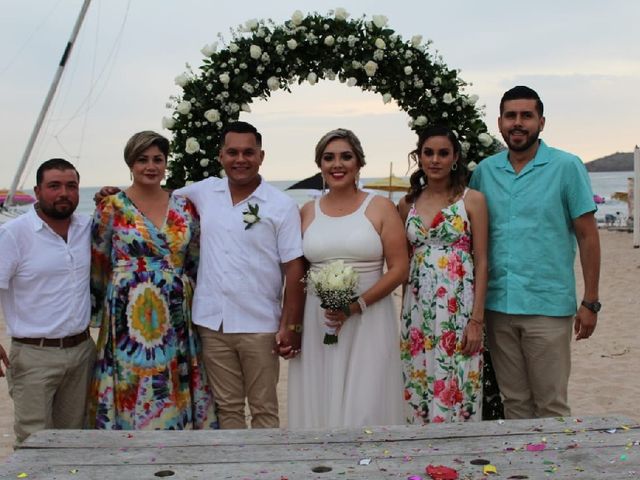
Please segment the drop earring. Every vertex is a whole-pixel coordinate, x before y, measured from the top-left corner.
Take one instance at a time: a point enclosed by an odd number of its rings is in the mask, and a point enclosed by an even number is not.
[[[458,167],[458,166],[457,162],[453,164],[451,168],[451,171],[456,171]]]
[[[355,178],[355,189],[358,190],[360,181],[360,174],[361,173],[357,172]]]
[[[326,192],[326,183],[324,175],[321,175],[322,181],[322,194],[323,196]]]

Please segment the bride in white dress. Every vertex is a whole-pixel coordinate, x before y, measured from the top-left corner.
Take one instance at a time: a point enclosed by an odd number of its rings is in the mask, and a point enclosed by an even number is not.
[[[358,138],[350,130],[338,129],[325,134],[316,147],[316,162],[320,168],[328,190],[327,194],[302,206],[303,253],[314,270],[336,260],[342,260],[359,272],[359,299],[349,306],[350,314],[322,309],[318,297],[309,288],[305,306],[301,354],[289,362],[288,425],[293,429],[403,424],[403,391],[399,344],[399,318],[390,295],[408,276],[407,243],[402,222],[393,203],[386,198],[365,193],[357,188],[360,168],[364,165],[364,154]],[[330,345],[323,344],[325,325],[338,327],[338,343]]]

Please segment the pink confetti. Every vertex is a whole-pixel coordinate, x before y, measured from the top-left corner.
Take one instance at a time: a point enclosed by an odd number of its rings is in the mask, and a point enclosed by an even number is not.
[[[540,443],[536,444],[528,444],[526,445],[526,449],[527,451],[536,452],[545,450],[546,446],[547,445],[543,443]]]

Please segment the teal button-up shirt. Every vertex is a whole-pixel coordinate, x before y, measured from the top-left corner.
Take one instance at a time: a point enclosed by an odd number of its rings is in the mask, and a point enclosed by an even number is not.
[[[582,215],[596,210],[589,177],[586,169],[579,157],[548,146],[541,140],[536,156],[517,175],[508,159],[507,150],[487,158],[479,164],[472,176],[470,186],[486,195],[489,213],[489,278],[486,309],[509,314],[567,316],[576,313],[576,302],[574,264],[577,243],[572,221]]]

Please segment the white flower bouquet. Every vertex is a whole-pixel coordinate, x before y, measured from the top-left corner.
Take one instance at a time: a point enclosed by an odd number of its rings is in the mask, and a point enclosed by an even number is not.
[[[313,270],[308,273],[307,278],[307,286],[312,286],[314,293],[320,298],[322,309],[339,310],[343,310],[348,317],[349,314],[349,306],[357,298],[356,291],[359,279],[358,274],[351,266],[345,266],[343,260],[338,260],[328,264],[319,270]],[[331,327],[326,326],[323,343],[328,345],[337,343],[338,339],[336,329]]]

